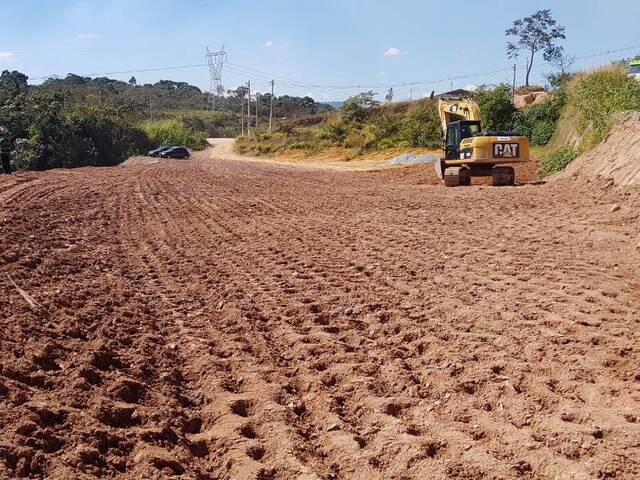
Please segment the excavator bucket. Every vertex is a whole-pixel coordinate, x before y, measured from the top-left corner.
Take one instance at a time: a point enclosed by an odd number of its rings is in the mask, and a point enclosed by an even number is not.
[[[443,160],[442,159],[438,159],[433,161],[433,163],[436,174],[440,180],[443,180],[444,176],[445,165]]]

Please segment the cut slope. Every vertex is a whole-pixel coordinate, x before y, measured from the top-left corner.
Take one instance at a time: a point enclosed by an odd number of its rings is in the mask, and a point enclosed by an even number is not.
[[[605,141],[577,158],[562,172],[555,177],[559,178],[579,175],[611,177],[617,185],[635,185],[640,184],[640,111],[630,115],[610,132]]]

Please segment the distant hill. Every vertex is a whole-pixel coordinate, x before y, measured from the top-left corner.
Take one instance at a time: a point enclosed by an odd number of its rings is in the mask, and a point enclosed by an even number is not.
[[[335,109],[341,108],[344,102],[342,101],[331,101],[329,102],[323,102],[324,105],[327,105]]]
[[[50,78],[40,85],[29,87],[34,91],[63,93],[70,104],[81,105],[86,103],[87,99],[98,99],[108,105],[116,107],[127,107],[145,116],[157,116],[164,112],[206,110],[209,97],[209,93],[185,82],[176,82],[169,80],[161,80],[153,84],[138,85],[134,77],[128,82],[103,77],[95,78],[85,77],[69,73],[65,78]],[[290,118],[317,114],[332,110],[329,104],[318,102],[309,96],[301,97],[283,95],[274,97],[273,114],[274,118]],[[246,97],[246,87],[242,86],[216,97],[217,110],[239,115],[241,99]],[[267,118],[269,113],[270,95],[266,94],[259,96],[259,114],[261,118]],[[252,111],[256,101],[252,100]],[[243,106],[246,110],[246,99]]]

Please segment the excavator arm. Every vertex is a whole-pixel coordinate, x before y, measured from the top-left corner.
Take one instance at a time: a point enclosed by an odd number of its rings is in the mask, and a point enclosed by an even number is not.
[[[440,96],[438,103],[438,111],[442,126],[443,132],[447,132],[447,127],[451,122],[459,120],[481,121],[481,114],[479,106],[473,99],[461,96]]]

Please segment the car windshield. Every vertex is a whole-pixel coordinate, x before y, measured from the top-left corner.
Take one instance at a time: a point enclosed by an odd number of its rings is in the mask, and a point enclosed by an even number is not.
[[[640,65],[634,65],[630,66],[630,73],[635,74],[640,74]]]

